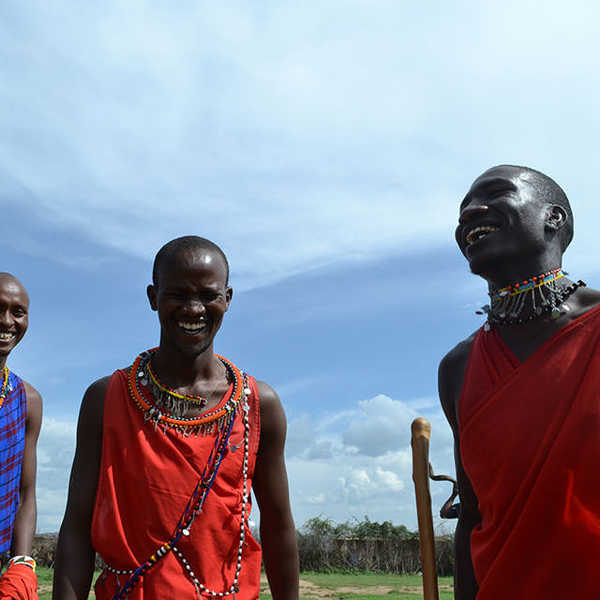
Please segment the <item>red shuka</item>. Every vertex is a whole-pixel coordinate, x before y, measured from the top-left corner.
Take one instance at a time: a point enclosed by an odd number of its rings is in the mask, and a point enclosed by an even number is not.
[[[482,522],[474,528],[471,538],[472,559],[479,588],[477,600],[530,600],[540,598],[598,598],[598,569],[600,551],[600,307],[579,317],[561,329],[521,364],[494,330],[477,332],[471,351],[460,401],[460,433],[462,462],[478,499]]]
[[[92,522],[92,542],[94,548],[111,567],[120,570],[133,569],[146,560],[171,536],[201,474],[217,434],[184,436],[170,428],[163,429],[144,419],[144,415],[129,396],[126,371],[116,371],[110,379],[104,405],[101,467]],[[242,476],[244,427],[240,408],[234,423],[226,453],[200,515],[196,518],[187,537],[183,536],[177,544],[201,584],[216,592],[227,591],[232,585],[236,568],[240,531],[242,500]],[[197,597],[195,586],[178,558],[171,552],[157,562],[132,590],[129,600],[159,600]],[[242,557],[242,566],[236,600],[255,600],[259,597],[261,549],[247,527]],[[255,379],[247,377],[251,392],[249,396],[250,443],[248,471],[248,489],[251,485],[260,435],[260,413],[258,392]],[[98,600],[111,600],[128,575],[116,575],[105,570],[96,582],[95,591]],[[229,391],[221,401],[220,406],[226,401]],[[248,502],[246,515],[251,511]]]
[[[6,571],[0,578],[0,600],[38,600],[37,588],[38,586],[37,576],[31,567],[23,564],[11,564]]]

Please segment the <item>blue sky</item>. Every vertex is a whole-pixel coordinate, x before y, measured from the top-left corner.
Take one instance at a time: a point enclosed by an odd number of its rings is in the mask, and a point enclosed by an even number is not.
[[[409,427],[413,416],[425,413],[433,422],[432,460],[437,471],[453,471],[451,434],[442,417],[436,395],[436,366],[446,350],[481,324],[474,311],[487,298],[484,283],[470,275],[452,239],[458,205],[473,179],[488,166],[505,162],[530,165],[551,175],[567,190],[575,212],[576,236],[564,264],[574,276],[597,285],[596,247],[599,77],[597,32],[598,8],[592,2],[546,2],[541,13],[534,2],[404,3],[383,1],[174,3],[133,1],[86,4],[5,1],[0,8],[0,129],[1,270],[11,271],[25,282],[32,298],[30,330],[8,365],[38,388],[45,399],[45,421],[39,449],[39,531],[57,530],[62,516],[80,398],[91,381],[131,362],[138,352],[157,343],[158,325],[144,298],[154,253],[165,241],[183,234],[199,234],[218,242],[230,258],[235,295],[216,349],[279,391],[289,419],[288,462],[293,508],[298,526],[317,514],[340,521],[368,517],[416,527],[410,472]],[[434,485],[434,504],[440,505],[448,491],[444,484]]]

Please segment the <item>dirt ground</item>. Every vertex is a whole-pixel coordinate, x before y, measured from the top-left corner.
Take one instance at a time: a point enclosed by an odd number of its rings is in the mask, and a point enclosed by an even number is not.
[[[343,586],[333,589],[323,588],[312,582],[306,580],[300,579],[300,595],[304,598],[309,598],[317,600],[342,597],[346,594],[383,595],[383,596],[395,591],[411,594],[422,595],[422,586],[405,586],[395,587],[379,585],[377,586]],[[261,593],[269,591],[268,583],[264,574],[261,578]],[[452,591],[453,586],[443,584],[439,586],[440,591]]]

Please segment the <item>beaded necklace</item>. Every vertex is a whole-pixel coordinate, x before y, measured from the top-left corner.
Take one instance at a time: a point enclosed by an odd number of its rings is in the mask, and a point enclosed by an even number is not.
[[[157,404],[148,386],[147,367],[152,355],[157,348],[139,354],[130,369],[128,381],[131,397],[143,413],[146,421],[150,420],[157,426],[175,428],[184,435],[189,435],[193,433],[205,435],[211,432],[236,409],[240,401],[243,391],[240,384],[242,376],[239,370],[229,361],[223,357],[216,355],[229,372],[233,381],[230,394],[224,405],[219,405],[213,410],[196,417],[187,417],[176,415],[163,406]]]
[[[204,408],[213,392],[214,392],[214,387],[205,398],[199,395],[181,394],[161,383],[154,373],[151,367],[151,359],[145,363],[145,369],[148,377],[146,378],[155,398],[170,412],[181,416],[191,408],[196,407]]]
[[[218,357],[234,374],[234,381],[227,405],[236,396],[237,400],[231,409],[223,413],[223,410],[216,410],[200,418],[203,427],[208,421],[203,420],[212,415],[212,427],[209,431],[217,431],[215,442],[201,476],[188,501],[171,537],[157,548],[152,555],[135,569],[122,570],[106,565],[106,570],[116,575],[118,589],[112,600],[120,600],[128,596],[141,577],[151,569],[162,558],[172,551],[182,564],[195,587],[199,600],[202,593],[215,597],[234,596],[239,590],[239,575],[241,571],[243,546],[245,538],[247,507],[249,499],[248,479],[249,437],[250,429],[247,396],[251,393],[246,374],[242,374],[229,360]],[[186,558],[176,544],[184,536],[188,536],[195,519],[201,513],[204,502],[213,484],[227,449],[237,410],[240,403],[243,409],[244,439],[242,498],[240,534],[234,580],[227,590],[220,592],[209,589],[198,580]],[[129,384],[131,394],[137,405],[143,407],[145,400],[136,382],[139,378],[139,369],[141,361],[150,358],[152,350],[141,354],[134,363],[130,371]],[[178,421],[162,414],[158,417],[149,417],[156,423],[160,421],[164,426],[181,427],[167,420]],[[130,577],[121,588],[119,580],[120,574],[126,574]],[[203,430],[205,435],[209,430]]]
[[[0,392],[0,407],[3,405],[5,400],[8,389],[9,371],[8,367],[5,364],[3,371],[3,381],[2,386]]]
[[[516,324],[521,324],[548,314],[554,320],[570,308],[562,303],[579,288],[586,285],[582,280],[563,287],[559,286],[557,282],[568,274],[560,268],[552,270],[494,291],[489,293],[491,303],[482,307],[476,314],[487,314],[488,318],[484,326],[484,331],[489,331],[491,324],[510,326]]]

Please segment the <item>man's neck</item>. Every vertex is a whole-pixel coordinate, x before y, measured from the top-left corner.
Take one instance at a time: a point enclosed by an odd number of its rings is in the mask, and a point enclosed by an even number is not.
[[[4,356],[0,356],[0,370],[3,370],[6,365],[7,359],[7,355],[2,355]]]
[[[215,377],[220,373],[218,362],[214,354],[212,345],[200,354],[193,356],[188,355],[171,348],[161,345],[152,358],[152,365],[159,377],[167,378],[174,385],[182,385],[191,384],[198,380],[209,380]]]

